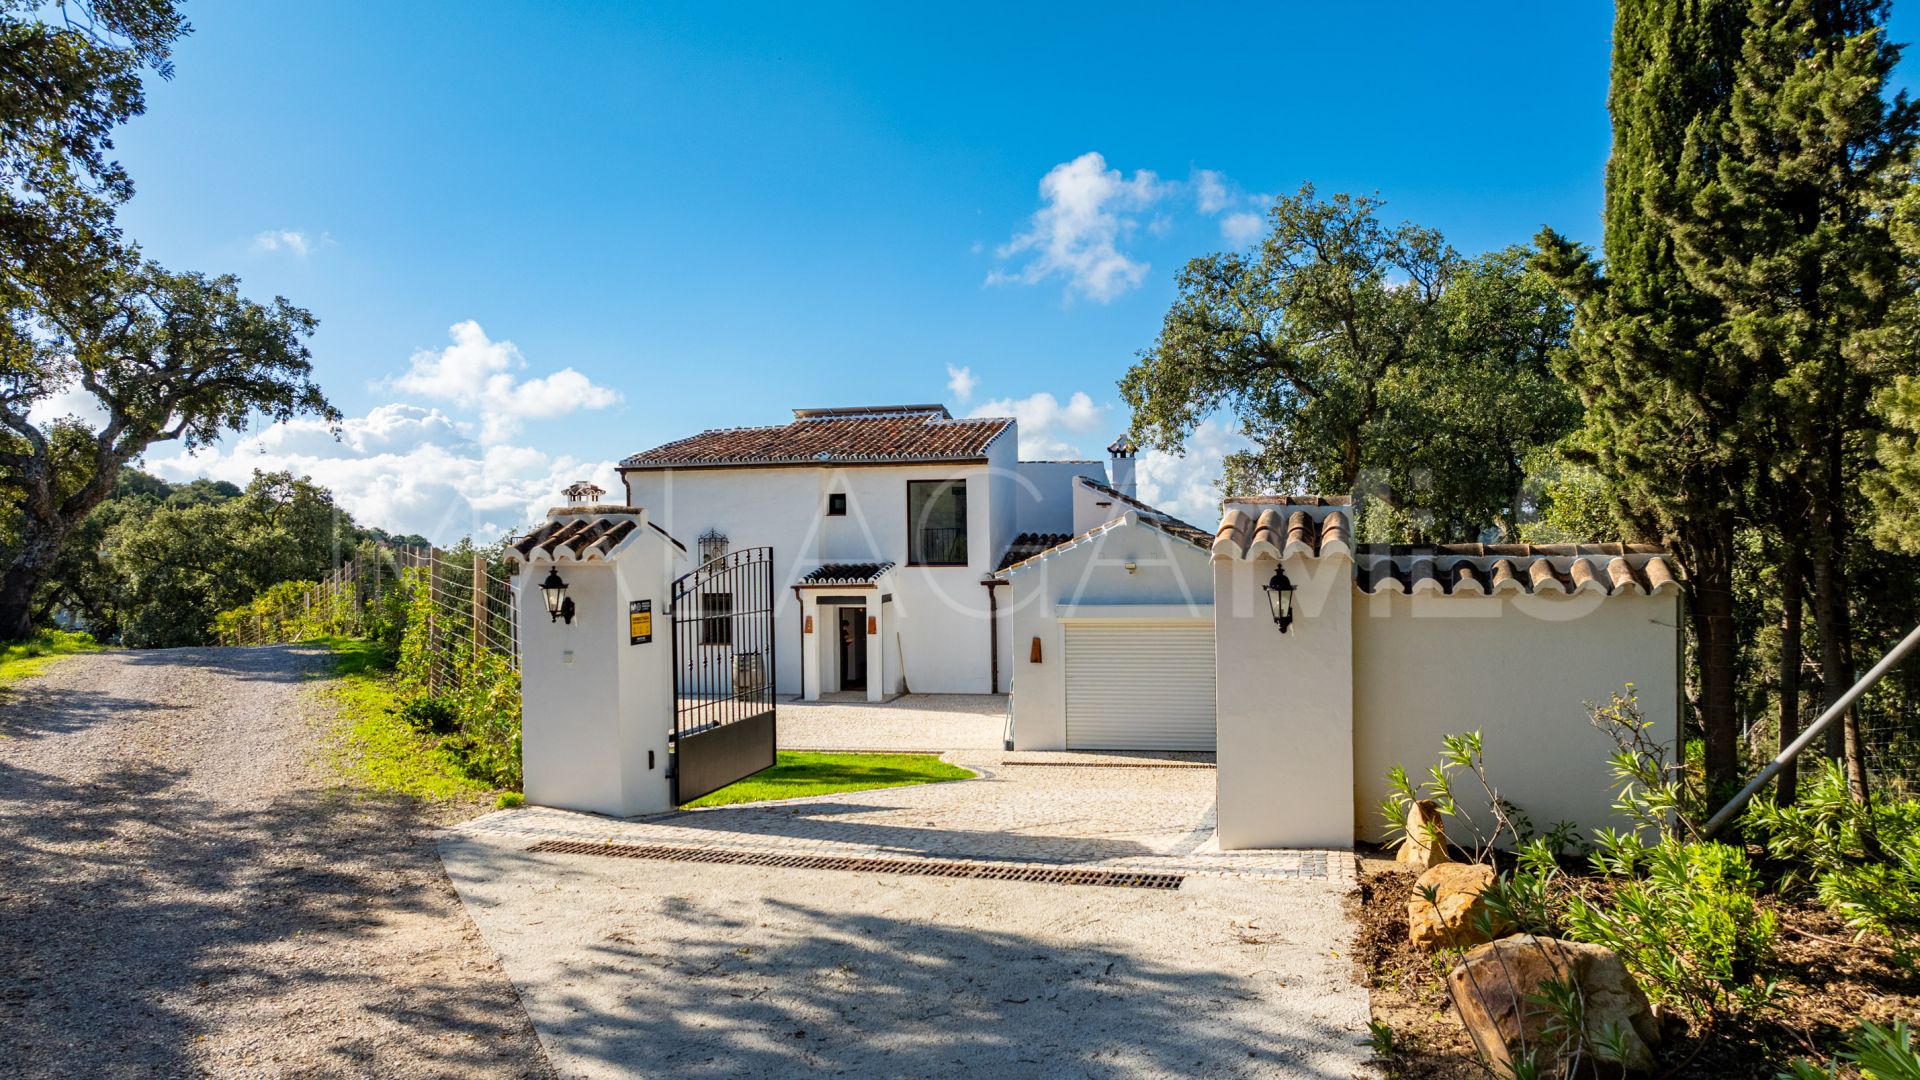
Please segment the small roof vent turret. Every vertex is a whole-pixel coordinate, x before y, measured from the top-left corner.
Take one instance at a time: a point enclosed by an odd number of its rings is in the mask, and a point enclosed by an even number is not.
[[[563,495],[571,505],[597,504],[605,493],[604,489],[586,480],[573,482],[563,489]]]

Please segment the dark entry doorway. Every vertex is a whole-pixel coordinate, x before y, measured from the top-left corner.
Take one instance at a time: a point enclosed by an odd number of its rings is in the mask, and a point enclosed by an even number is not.
[[[866,613],[864,608],[844,608],[839,608],[839,625],[841,648],[840,666],[842,690],[864,690],[867,685],[867,656]]]

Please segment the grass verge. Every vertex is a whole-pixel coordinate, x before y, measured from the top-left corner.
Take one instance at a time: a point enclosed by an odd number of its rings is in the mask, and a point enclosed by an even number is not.
[[[946,763],[931,754],[829,753],[778,752],[775,766],[684,805],[689,808],[716,806],[904,786],[973,777],[973,771]]]
[[[416,732],[397,714],[401,703],[388,654],[374,641],[329,636],[311,643],[328,648],[334,655],[336,680],[322,691],[339,705],[341,724],[329,749],[329,765],[358,787],[434,800],[479,796],[491,790],[486,784],[465,776],[452,756],[432,737]]]
[[[39,675],[57,659],[70,655],[103,651],[106,647],[99,644],[88,634],[51,630],[40,632],[29,638],[0,645],[0,684]]]

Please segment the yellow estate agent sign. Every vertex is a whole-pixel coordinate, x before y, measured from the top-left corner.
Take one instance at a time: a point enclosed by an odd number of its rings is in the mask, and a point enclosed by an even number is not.
[[[630,635],[630,645],[650,643],[652,634],[652,623],[651,600],[630,601],[629,609]]]

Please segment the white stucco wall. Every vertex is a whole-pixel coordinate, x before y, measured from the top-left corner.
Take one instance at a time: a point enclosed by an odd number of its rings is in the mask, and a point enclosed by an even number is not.
[[[1010,582],[1000,590],[1005,672],[1011,674],[1016,750],[1062,750],[1066,746],[1065,649],[1062,609],[1070,605],[1114,619],[1153,621],[1210,619],[1213,587],[1208,553],[1129,517],[1127,521],[1002,575]],[[1041,639],[1042,662],[1030,663],[1033,638]],[[1130,561],[1137,569],[1130,575],[1124,567]]]
[[[892,561],[893,625],[886,630],[908,688],[914,692],[986,693],[990,674],[988,604],[980,579],[995,566],[1014,534],[1012,491],[995,492],[994,468],[1002,468],[1001,483],[1011,478],[1015,436],[1011,430],[993,445],[1006,464],[648,470],[626,473],[627,498],[692,549],[701,533],[712,527],[728,536],[732,549],[771,545],[774,554],[777,690],[785,696],[801,692],[801,611],[791,587],[801,574],[827,562]],[[906,485],[909,480],[967,480],[969,565],[948,567],[907,567]],[[827,495],[836,492],[848,495],[846,516],[826,517]]]
[[[1075,483],[1072,487],[1072,508],[1073,520],[1070,532],[1075,535],[1087,532],[1124,514],[1129,508],[1126,503],[1103,492],[1097,491],[1083,484]]]
[[[1443,735],[1481,730],[1489,774],[1503,797],[1519,805],[1543,834],[1556,820],[1574,821],[1586,830],[1605,825],[1624,826],[1609,814],[1615,791],[1605,759],[1613,744],[1587,722],[1585,702],[1603,702],[1631,681],[1660,741],[1673,746],[1678,722],[1678,595],[1511,595],[1486,597],[1382,594],[1355,596],[1354,625],[1355,790],[1353,808],[1362,838],[1379,839],[1385,824],[1376,810],[1387,792],[1386,773],[1399,763],[1417,780],[1436,759]],[[1475,789],[1469,779],[1455,791],[1464,801]],[[1471,811],[1482,822],[1489,818],[1476,805]]]
[[[518,595],[521,654],[523,778],[525,795],[530,803],[622,816],[671,810],[671,788],[666,778],[668,737],[671,726],[671,651],[664,618],[668,581],[688,567],[677,551],[656,533],[643,527],[613,563],[560,561],[557,568],[577,609],[572,623],[552,621],[537,585],[551,565],[540,561],[521,569]],[[629,645],[628,601],[652,599],[655,631],[651,644]]]
[[[1218,833],[1222,848],[1347,847],[1353,842],[1353,708],[1355,681],[1352,636],[1352,564],[1345,556],[1310,560],[1295,556],[1284,561],[1287,574],[1296,587],[1296,620],[1285,635],[1275,630],[1264,586],[1274,571],[1273,559],[1219,559],[1212,564],[1215,591]]]
[[[1088,476],[1103,482],[1108,478],[1105,466],[1097,461],[1023,461],[1018,463],[1018,481],[1015,485],[1015,533],[1076,533],[1074,526],[1073,503],[1076,476]]]

